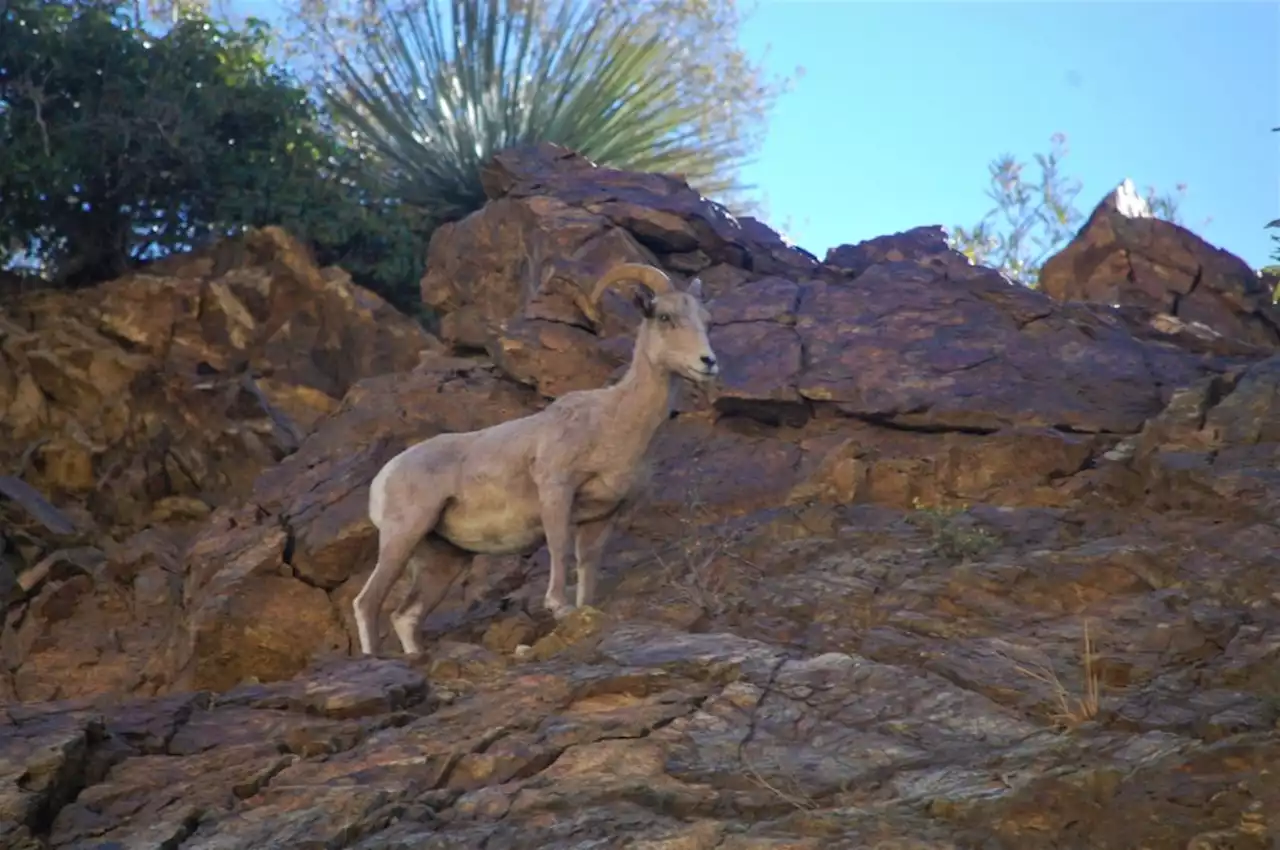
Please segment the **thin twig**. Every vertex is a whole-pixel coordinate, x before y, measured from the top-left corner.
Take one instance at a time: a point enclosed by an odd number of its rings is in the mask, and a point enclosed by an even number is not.
[[[803,797],[785,792],[775,786],[762,776],[756,769],[751,761],[743,755],[742,762],[753,781],[763,788],[769,791],[794,807],[802,811],[812,811],[819,808],[817,801],[807,795]]]

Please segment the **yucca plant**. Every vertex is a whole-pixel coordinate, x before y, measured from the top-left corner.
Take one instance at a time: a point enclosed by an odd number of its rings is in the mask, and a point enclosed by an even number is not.
[[[733,187],[725,178],[741,155],[739,146],[700,133],[700,113],[681,98],[680,47],[657,29],[601,4],[576,0],[423,0],[395,9],[382,0],[370,0],[377,6],[354,49],[340,52],[324,96],[339,131],[362,152],[371,172],[388,195],[419,207],[438,220],[452,220],[478,208],[485,201],[479,178],[480,166],[496,152],[517,145],[547,141],[561,144],[602,165],[632,170],[679,172],[708,194]]]

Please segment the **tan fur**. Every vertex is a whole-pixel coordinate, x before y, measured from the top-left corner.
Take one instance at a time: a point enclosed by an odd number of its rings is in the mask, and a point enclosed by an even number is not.
[[[700,281],[695,280],[687,293],[678,292],[662,270],[640,264],[623,264],[604,275],[591,295],[591,318],[598,322],[597,303],[606,288],[625,280],[637,281],[635,301],[645,316],[639,329],[629,370],[617,385],[567,393],[538,413],[477,431],[439,435],[410,447],[389,461],[374,478],[370,492],[370,517],[379,530],[379,562],[353,604],[362,653],[373,653],[375,621],[387,594],[408,565],[412,583],[408,595],[392,616],[393,627],[406,654],[418,654],[416,628],[466,569],[473,554],[530,553],[546,542],[552,566],[544,604],[559,618],[574,608],[565,599],[566,557],[572,540],[577,563],[577,607],[592,602],[600,557],[622,510],[632,504],[644,476],[643,459],[655,430],[668,418],[673,379],[680,377],[699,383],[711,380],[720,371],[708,341]]]

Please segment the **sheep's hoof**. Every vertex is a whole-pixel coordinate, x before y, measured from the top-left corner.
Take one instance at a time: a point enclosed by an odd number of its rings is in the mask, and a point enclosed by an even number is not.
[[[552,615],[554,619],[558,622],[562,621],[576,609],[575,606],[567,602],[559,602],[559,603],[548,601],[546,606]]]

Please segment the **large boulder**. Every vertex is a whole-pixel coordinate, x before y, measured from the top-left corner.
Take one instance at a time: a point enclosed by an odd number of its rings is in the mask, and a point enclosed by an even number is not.
[[[432,237],[422,289],[424,301],[442,314],[441,337],[460,350],[485,350],[511,375],[550,395],[600,385],[630,354],[630,331],[638,315],[615,292],[606,296],[611,306],[602,333],[609,344],[600,350],[583,302],[600,273],[619,262],[661,263],[681,273],[701,273],[708,291],[716,295],[744,277],[744,267],[763,273],[803,275],[818,269],[817,259],[792,247],[757,221],[735,218],[675,177],[603,169],[553,144],[505,152],[496,157],[486,173],[486,186],[492,200],[482,211],[438,230]]]
[[[1232,339],[1273,350],[1280,346],[1280,312],[1272,304],[1272,288],[1241,259],[1212,245],[1181,226],[1154,217],[1147,203],[1137,194],[1131,181],[1126,180],[1100,202],[1075,237],[1064,249],[1044,262],[1040,277],[1040,289],[1055,300],[1098,302],[1172,315],[1187,323],[1197,323]]]

